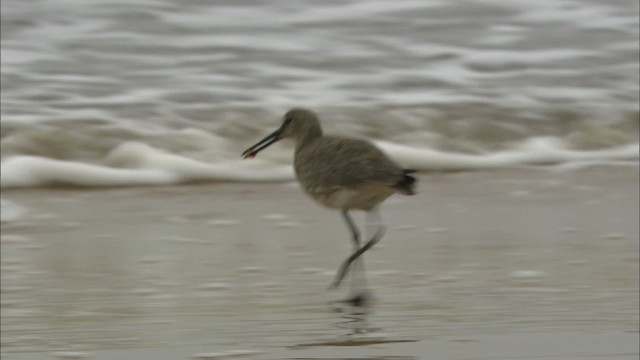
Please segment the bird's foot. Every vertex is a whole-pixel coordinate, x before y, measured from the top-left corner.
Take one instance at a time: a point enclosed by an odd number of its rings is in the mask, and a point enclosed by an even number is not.
[[[335,278],[331,285],[329,286],[329,290],[337,289],[341,283],[345,276],[347,271],[346,270],[347,267],[343,265],[339,270],[337,273]]]
[[[370,306],[374,302],[375,298],[372,292],[368,290],[361,290],[355,293],[354,293],[343,299],[330,302],[333,304],[344,304],[355,307],[360,307],[365,308]]]
[[[328,288],[328,290],[334,290],[338,288],[340,284],[340,281],[333,281]]]
[[[362,290],[346,298],[345,302],[353,306],[358,307],[367,307],[372,304],[374,300],[374,296],[372,292],[368,290]]]

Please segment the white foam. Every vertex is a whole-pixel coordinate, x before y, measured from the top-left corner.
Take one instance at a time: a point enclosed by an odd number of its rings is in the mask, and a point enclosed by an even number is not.
[[[546,165],[572,162],[622,160],[634,160],[638,159],[640,148],[638,144],[631,144],[613,148],[589,151],[580,151],[568,149],[562,139],[551,137],[541,137],[528,140],[514,149],[479,155],[473,154],[449,153],[427,148],[418,148],[387,142],[377,141],[377,145],[393,158],[405,166],[418,170],[464,170],[500,168],[521,165]]]
[[[165,170],[143,169],[123,169],[113,168],[97,165],[30,156],[15,156],[2,161],[1,167],[2,175],[0,179],[0,184],[2,188],[13,187],[28,187],[55,184],[62,184],[84,186],[107,186],[163,184],[177,183],[178,178]]]
[[[213,283],[209,283],[201,284],[201,285],[197,287],[197,289],[202,290],[211,291],[228,290],[234,287],[233,285],[229,283],[219,282],[211,282]]]
[[[299,228],[305,226],[302,223],[294,221],[282,221],[275,223],[274,226],[280,228]]]
[[[2,161],[0,182],[1,188],[48,186],[58,184],[92,187],[181,184],[196,181],[257,182],[295,180],[289,156],[278,156],[285,152],[292,153],[291,149],[276,150],[273,156],[243,161],[237,158],[235,152],[225,149],[220,156],[210,162],[200,161],[187,156],[168,152],[140,142],[127,142],[117,147],[106,157],[105,164],[96,164],[23,155],[8,157]],[[403,166],[420,171],[439,170],[466,170],[489,169],[528,165],[594,164],[608,162],[634,162],[638,159],[640,147],[637,143],[597,150],[571,150],[563,139],[552,137],[539,137],[530,139],[511,149],[486,154],[473,154],[446,152],[427,147],[418,147],[383,141],[375,142],[379,147]],[[14,206],[14,211],[3,212],[3,218],[18,216],[19,212]]]
[[[278,221],[285,220],[289,220],[291,217],[289,215],[277,213],[273,213],[271,214],[267,214],[261,217],[262,219],[267,220],[280,220]]]
[[[241,224],[241,221],[232,219],[213,219],[206,223],[209,224],[207,225],[222,227],[233,226]]]
[[[517,279],[535,279],[539,278],[544,277],[547,275],[544,271],[536,270],[515,270],[517,271],[513,271],[508,275],[512,278]]]
[[[31,239],[28,237],[20,235],[4,235],[4,234],[0,237],[2,244],[13,243],[25,243],[30,241]]]
[[[608,240],[622,240],[626,239],[627,235],[623,233],[619,233],[613,232],[612,233],[608,233],[604,235],[604,238]]]
[[[114,150],[107,158],[108,162],[128,166],[124,168],[30,156],[17,156],[8,158],[2,161],[0,182],[1,188],[20,187],[29,187],[59,184],[94,187],[103,186],[162,185],[175,184],[193,181],[280,181],[293,179],[293,172],[291,166],[269,164],[260,160],[250,163],[239,160],[213,164],[206,163],[182,156],[165,152],[142,143],[125,143]]]

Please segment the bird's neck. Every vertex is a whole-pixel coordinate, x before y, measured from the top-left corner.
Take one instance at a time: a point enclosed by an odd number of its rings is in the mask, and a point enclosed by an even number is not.
[[[310,143],[317,139],[322,137],[323,135],[322,129],[318,126],[319,127],[314,127],[309,129],[305,132],[297,135],[295,141],[296,147],[296,151],[306,146]]]

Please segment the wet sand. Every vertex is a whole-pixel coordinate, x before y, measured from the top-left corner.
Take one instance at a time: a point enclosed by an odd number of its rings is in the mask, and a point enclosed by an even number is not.
[[[2,223],[2,359],[50,359],[67,355],[97,359],[187,359],[191,358],[310,359],[636,359],[638,355],[638,167],[595,167],[574,171],[524,170],[421,175],[418,196],[394,196],[381,209],[389,230],[380,244],[365,255],[370,287],[377,301],[367,311],[328,304],[346,295],[348,283],[339,291],[327,290],[336,270],[351,249],[348,233],[338,214],[311,203],[294,184],[204,184],[187,186],[96,189],[35,189],[3,191],[2,198],[23,209],[21,216]]]

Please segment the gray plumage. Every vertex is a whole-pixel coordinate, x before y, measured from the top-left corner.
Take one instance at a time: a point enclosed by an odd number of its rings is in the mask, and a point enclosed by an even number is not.
[[[328,207],[368,210],[397,191],[407,194],[413,194],[411,187],[401,188],[395,186],[404,180],[407,172],[389,158],[375,146],[364,140],[323,135],[317,116],[313,112],[303,109],[292,109],[284,116],[286,126],[281,137],[292,137],[295,142],[294,168],[298,179],[304,191]],[[333,195],[342,190],[357,192],[366,189],[367,196],[354,198],[351,202],[342,203],[331,200]]]
[[[333,284],[335,288],[340,284],[352,262],[375,244],[384,235],[384,229],[377,211],[377,205],[396,192],[408,195],[414,194],[415,177],[408,175],[414,171],[403,169],[379,149],[372,144],[364,140],[324,135],[317,116],[311,111],[304,109],[292,109],[285,114],[283,122],[280,128],[244,152],[243,157],[253,157],[260,151],[279,139],[292,138],[295,143],[294,169],[298,180],[303,190],[315,200],[328,207],[342,210],[343,216],[352,233],[355,251],[342,265]],[[367,219],[370,223],[369,215],[375,216],[378,223],[378,229],[364,246],[360,247],[360,234],[348,211],[353,209],[368,211]]]
[[[294,167],[299,180],[304,187],[323,186],[341,186],[350,188],[366,182],[371,182],[382,185],[392,186],[401,180],[404,174],[402,169],[388,158],[384,153],[371,144],[363,140],[352,139],[329,136],[321,136],[297,148],[295,156]]]

